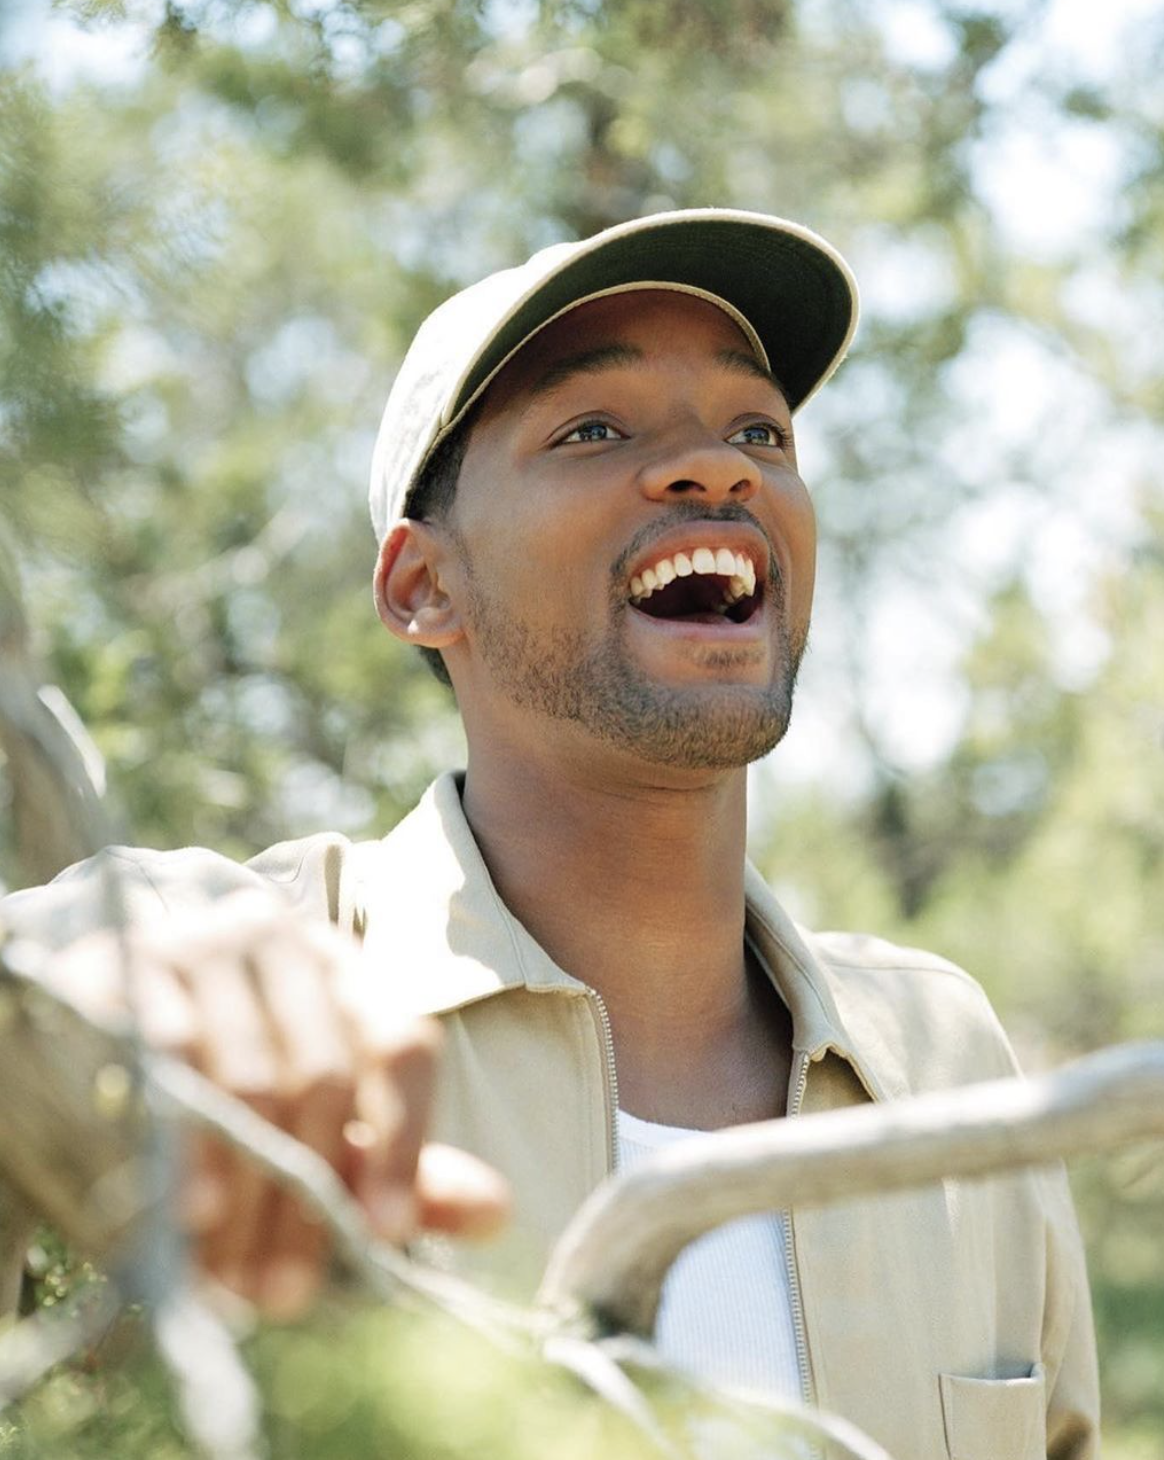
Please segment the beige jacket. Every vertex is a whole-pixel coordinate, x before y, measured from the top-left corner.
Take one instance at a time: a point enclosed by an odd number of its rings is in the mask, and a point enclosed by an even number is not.
[[[437,780],[415,811],[381,842],[354,844],[339,835],[319,835],[273,847],[243,867],[204,850],[163,853],[114,850],[135,920],[178,913],[239,887],[277,887],[292,904],[355,932],[407,1009],[439,1016],[448,1037],[435,1135],[479,1153],[507,1174],[515,1190],[516,1218],[507,1236],[484,1251],[447,1249],[445,1259],[479,1277],[532,1288],[550,1245],[582,1200],[612,1168],[617,1089],[608,1021],[599,996],[556,966],[500,901],[462,813],[456,780]],[[1041,1169],[987,1181],[944,1183],[929,1189],[792,1214],[790,1224],[794,1303],[806,1391],[818,1404],[855,1422],[901,1460],[1079,1460],[1097,1454],[1097,1381],[1090,1306],[1078,1232],[1061,1169]],[[757,872],[748,867],[747,929],[793,1015],[794,1057],[790,1112],[819,1111],[986,1080],[1015,1072],[1014,1057],[984,994],[965,973],[936,957],[859,936],[807,934],[788,919]],[[93,862],[70,869],[48,887],[14,895],[0,905],[0,917],[14,929],[58,947],[101,921],[102,902]]]

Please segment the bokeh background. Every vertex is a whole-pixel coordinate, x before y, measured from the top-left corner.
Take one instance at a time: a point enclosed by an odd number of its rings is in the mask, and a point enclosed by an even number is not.
[[[19,567],[37,651],[89,729],[124,837],[158,846],[204,843],[237,855],[322,827],[378,835],[462,749],[446,693],[380,629],[370,605],[366,471],[382,401],[414,327],[448,291],[543,245],[659,208],[715,203],[778,212],[816,226],[847,253],[863,285],[864,322],[849,364],[801,417],[801,457],[820,515],[823,554],[816,622],[792,733],[753,777],[753,852],[795,912],[818,926],[860,927],[941,950],[981,978],[1034,1069],[1118,1040],[1164,1032],[1164,6],[1149,0],[327,0],[0,0],[0,528]],[[1103,1348],[1108,1460],[1159,1460],[1164,1451],[1164,1161],[1146,1151],[1075,1167]],[[51,853],[16,831],[12,777],[0,774],[0,882],[12,887],[52,874]]]

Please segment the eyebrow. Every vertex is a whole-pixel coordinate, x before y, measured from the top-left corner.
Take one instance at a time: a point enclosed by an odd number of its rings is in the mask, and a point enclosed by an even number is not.
[[[737,373],[764,381],[776,389],[787,404],[788,395],[782,383],[773,371],[764,365],[752,354],[742,351],[727,349],[717,353],[716,360],[722,366]]]
[[[640,362],[645,358],[644,352],[637,347],[621,343],[613,343],[561,358],[526,388],[527,401],[531,403],[556,390],[576,376],[601,373],[606,370],[623,367]],[[778,377],[752,354],[742,350],[727,349],[716,352],[716,363],[728,371],[763,381],[777,390],[786,402],[787,393]]]
[[[622,367],[644,360],[644,351],[630,345],[614,343],[565,357],[557,361],[527,387],[527,395],[531,401],[552,392],[577,375],[599,373],[608,369]]]

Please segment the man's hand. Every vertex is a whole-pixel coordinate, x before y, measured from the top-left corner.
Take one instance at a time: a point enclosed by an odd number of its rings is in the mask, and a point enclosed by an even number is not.
[[[362,1205],[374,1230],[387,1241],[403,1243],[424,1227],[464,1236],[487,1235],[505,1218],[508,1198],[504,1182],[492,1169],[463,1152],[425,1143],[439,1048],[439,1028],[431,1021],[405,1020],[391,1009],[390,992],[364,965],[357,945],[328,926],[300,919],[276,900],[244,892],[216,902],[196,923],[158,925],[132,934],[125,945],[108,933],[88,937],[53,959],[51,981],[94,1017],[105,1018],[131,1008],[150,1047],[184,1061],[329,1160]],[[321,1284],[329,1256],[326,1231],[303,1214],[296,1200],[223,1144],[199,1136],[192,1140],[180,1211],[205,1271],[273,1317],[291,1316],[305,1308]]]

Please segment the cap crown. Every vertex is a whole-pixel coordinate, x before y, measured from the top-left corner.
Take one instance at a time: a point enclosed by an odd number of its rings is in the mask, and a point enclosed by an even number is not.
[[[525,264],[490,275],[447,299],[421,325],[400,368],[383,416],[372,465],[370,502],[373,524],[380,538],[408,510],[408,496],[429,453],[517,350],[538,330],[587,298],[628,287],[678,287],[711,297],[737,317],[782,384],[791,410],[800,407],[840,363],[855,328],[858,310],[856,283],[845,261],[833,247],[803,226],[768,215],[721,209],[697,209],[658,214],[619,225],[580,242],[555,244],[536,253]]]

